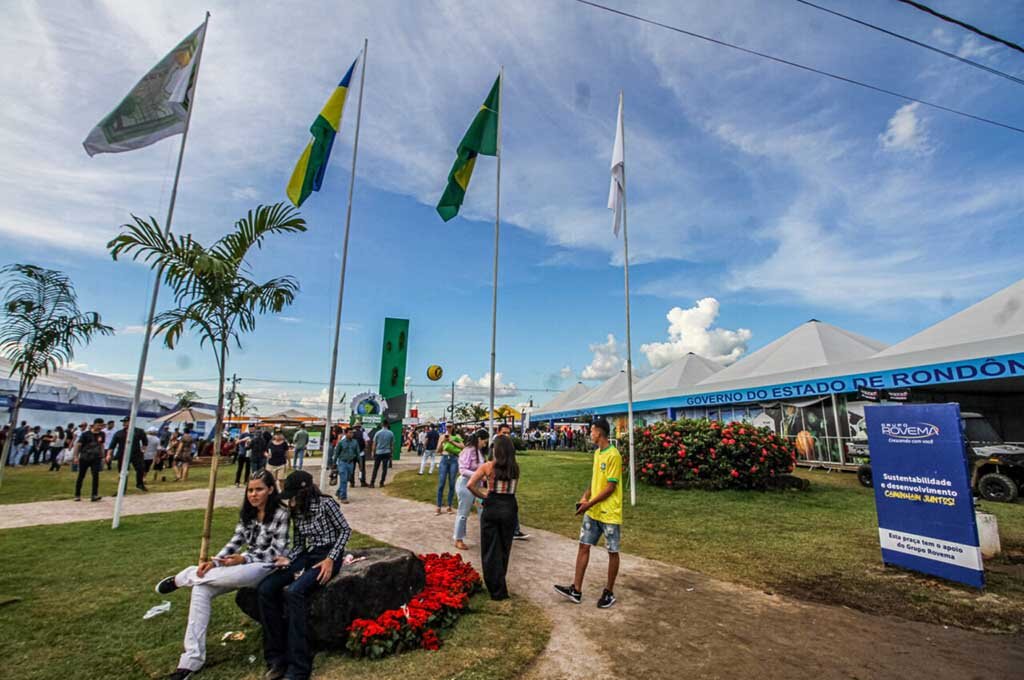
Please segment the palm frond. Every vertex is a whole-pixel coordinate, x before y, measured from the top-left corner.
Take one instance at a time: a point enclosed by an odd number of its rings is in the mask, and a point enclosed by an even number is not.
[[[210,248],[218,257],[241,264],[252,247],[261,248],[263,239],[270,234],[279,233],[304,232],[307,228],[305,221],[291,205],[282,202],[269,206],[260,205],[254,211],[250,210],[245,217],[236,222],[234,231],[226,235]]]

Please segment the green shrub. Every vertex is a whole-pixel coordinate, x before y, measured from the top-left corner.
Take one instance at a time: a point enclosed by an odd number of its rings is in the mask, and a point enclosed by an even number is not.
[[[796,458],[795,449],[785,438],[780,438],[767,428],[757,428],[742,422],[723,424],[716,421],[685,419],[673,422],[667,421],[636,429],[634,434],[638,479],[647,483],[668,488],[741,489],[763,489],[771,485],[773,477],[792,472]]]

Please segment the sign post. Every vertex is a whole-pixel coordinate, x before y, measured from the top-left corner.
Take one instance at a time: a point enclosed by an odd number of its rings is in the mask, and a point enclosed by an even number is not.
[[[980,588],[984,588],[984,573],[970,483],[970,473],[961,429],[959,404],[909,404],[896,406],[865,406],[882,556],[884,562]]]

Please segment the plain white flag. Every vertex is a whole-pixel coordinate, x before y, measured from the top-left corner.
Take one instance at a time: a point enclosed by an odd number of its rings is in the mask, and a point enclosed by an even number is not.
[[[614,211],[613,228],[614,235],[618,237],[624,204],[624,131],[622,99],[620,95],[616,133],[611,164],[611,180],[607,207]]]

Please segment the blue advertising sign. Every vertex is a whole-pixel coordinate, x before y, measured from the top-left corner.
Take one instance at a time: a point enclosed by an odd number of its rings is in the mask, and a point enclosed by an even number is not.
[[[984,574],[970,483],[969,467],[961,431],[959,404],[866,405],[865,410],[883,562],[983,588]]]

